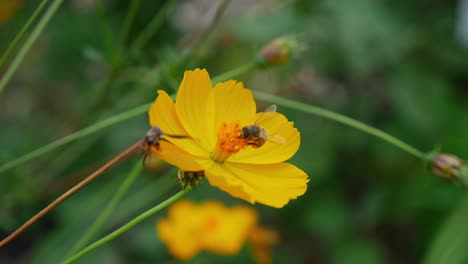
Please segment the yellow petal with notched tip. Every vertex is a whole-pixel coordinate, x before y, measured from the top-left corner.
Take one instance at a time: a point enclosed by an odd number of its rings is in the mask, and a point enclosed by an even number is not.
[[[210,183],[235,197],[243,199],[251,203],[259,203],[278,208],[282,207],[287,204],[290,200],[295,199],[305,193],[307,186],[308,178],[305,172],[291,164],[287,163],[265,164],[249,164],[225,162],[222,164],[212,163],[210,167],[205,169],[205,175]]]
[[[188,134],[206,150],[213,150],[216,143],[216,133],[214,125],[214,110],[213,91],[210,78],[206,70],[197,69],[193,71],[186,71],[178,92],[176,100],[176,111],[179,119]]]

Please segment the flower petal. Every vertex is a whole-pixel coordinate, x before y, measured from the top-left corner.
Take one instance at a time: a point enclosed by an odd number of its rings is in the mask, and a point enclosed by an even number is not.
[[[160,238],[167,246],[172,255],[179,259],[186,260],[190,259],[196,255],[202,248],[199,239],[194,238],[192,234],[196,230],[197,226],[200,222],[201,218],[200,214],[196,212],[195,207],[190,201],[182,200],[175,204],[169,208],[169,214],[168,218],[159,220],[156,227],[156,230]],[[189,215],[191,221],[187,225],[187,215]]]
[[[187,135],[187,133],[180,122],[177,116],[174,103],[172,99],[166,92],[162,90],[158,90],[158,95],[155,101],[151,106],[148,112],[149,116],[150,126],[159,126],[163,132],[172,134],[181,135]]]
[[[177,167],[181,170],[186,171],[201,171],[202,169],[191,154],[189,154],[173,144],[165,141],[160,141],[160,152],[153,147],[150,152],[168,163]]]
[[[267,117],[261,117],[261,121],[256,124],[267,130],[268,134],[267,142],[261,147],[256,149],[251,147],[247,148],[228,158],[228,161],[235,162],[257,164],[266,164],[282,162],[292,157],[297,151],[300,145],[300,132],[294,127],[292,122],[288,122],[287,118],[282,114],[274,112],[269,112]],[[276,136],[285,141],[281,142],[275,140]],[[258,112],[257,118],[263,114]],[[251,122],[254,123],[255,119]]]
[[[205,175],[210,183],[235,197],[241,198],[251,203],[258,202],[270,206],[278,208],[282,207],[288,203],[290,199],[295,199],[306,192],[308,179],[306,173],[293,165],[288,163],[264,164],[249,164],[226,162],[222,164],[213,162],[209,168],[205,168]]]
[[[214,124],[216,133],[223,122],[227,122],[240,121],[241,124],[245,124],[254,118],[256,111],[256,104],[252,94],[249,89],[245,89],[242,83],[231,80],[222,83],[218,83],[213,90],[214,92],[215,122]]]
[[[206,70],[197,69],[193,71],[186,71],[178,92],[176,100],[176,112],[184,128],[192,138],[207,150],[213,150],[216,143],[216,132],[214,126],[214,110],[213,91],[210,78]]]
[[[176,112],[175,105],[172,99],[166,92],[162,90],[158,90],[158,95],[155,101],[151,107],[149,111],[149,117],[151,126],[159,126],[163,132],[163,133],[175,135],[188,135],[188,134],[180,122]],[[169,136],[165,136],[165,138],[186,152],[196,156],[206,155],[204,149],[200,148],[199,144],[195,142],[192,138],[172,138]],[[173,162],[167,162],[173,164]]]
[[[205,249],[224,255],[232,255],[239,252],[247,239],[250,232],[254,227],[256,225],[258,216],[254,210],[244,206],[239,206],[231,208],[226,208],[222,203],[206,202],[201,206],[205,212],[205,229],[202,234],[202,242]]]

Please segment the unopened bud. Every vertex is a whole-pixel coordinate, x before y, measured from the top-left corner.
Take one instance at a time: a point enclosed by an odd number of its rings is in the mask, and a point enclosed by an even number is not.
[[[179,171],[178,174],[178,178],[180,182],[183,187],[191,187],[199,183],[203,178],[205,176],[204,171]]]
[[[468,186],[468,165],[459,158],[451,154],[437,154],[432,161],[432,169],[433,173],[445,179],[452,181],[458,181]]]
[[[291,58],[304,50],[304,46],[297,36],[285,36],[273,40],[269,43],[261,50],[260,54],[265,66],[270,66],[282,64],[288,62]]]

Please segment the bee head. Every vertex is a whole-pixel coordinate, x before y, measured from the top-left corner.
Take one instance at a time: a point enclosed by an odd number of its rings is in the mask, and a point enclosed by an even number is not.
[[[146,134],[145,138],[150,142],[153,142],[157,140],[162,139],[163,133],[161,129],[157,126],[153,126]]]

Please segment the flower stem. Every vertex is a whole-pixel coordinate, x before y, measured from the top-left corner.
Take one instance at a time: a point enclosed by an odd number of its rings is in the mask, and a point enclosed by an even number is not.
[[[388,134],[383,131],[341,114],[315,106],[313,106],[302,103],[284,98],[258,91],[253,91],[254,94],[258,99],[284,106],[288,108],[323,117],[354,128],[376,137],[389,143],[424,161],[430,161],[429,155]]]
[[[141,140],[131,146],[122,152],[106,163],[90,175],[71,188],[66,192],[60,196],[46,207],[27,221],[21,226],[8,236],[0,241],[0,248],[6,245],[20,234],[30,226],[52,210],[75,193],[86,186],[113,166],[121,161],[128,156],[132,152],[140,147],[144,141]]]
[[[205,50],[212,40],[217,29],[220,25],[221,18],[222,18],[231,0],[224,0],[220,2],[220,3],[217,9],[212,22],[209,28],[205,30],[199,40],[191,50],[191,58],[186,63],[190,65],[194,64],[200,53],[201,53]]]
[[[155,14],[150,22],[136,38],[130,46],[130,53],[137,51],[144,47],[154,34],[160,28],[168,14],[171,12],[177,2],[178,1],[171,0],[165,2],[163,7]]]
[[[0,173],[4,172],[14,167],[25,163],[44,154],[62,146],[76,140],[97,132],[102,129],[131,118],[139,115],[147,111],[151,104],[145,104],[136,107],[130,110],[103,120],[90,126],[71,134],[57,140],[51,143],[37,149],[27,154],[16,159],[6,163],[0,166]]]
[[[16,35],[15,37],[3,55],[0,61],[0,69],[1,69],[6,61],[10,55],[10,54],[15,48],[18,43],[22,38],[26,32],[35,21],[38,16],[42,11],[47,4],[48,0],[43,0],[40,4],[35,10],[31,16],[26,23]]]
[[[173,196],[152,208],[141,214],[123,226],[106,236],[95,242],[67,260],[63,263],[72,263],[96,249],[102,246],[121,235],[141,222],[151,216],[183,197],[191,188],[186,188]]]
[[[217,76],[212,79],[212,83],[215,84],[222,81],[228,80],[241,75],[247,72],[256,68],[261,64],[262,60],[256,59],[255,59],[239,67],[225,73]]]
[[[124,47],[126,42],[132,25],[137,11],[140,5],[140,0],[132,0],[129,5],[128,9],[127,14],[124,21],[123,27],[120,38],[121,43],[121,47]]]
[[[92,225],[76,244],[72,248],[66,256],[76,253],[76,251],[82,248],[89,242],[102,227],[123,197],[127,191],[137,178],[140,174],[143,168],[141,161],[139,158],[134,167],[125,179],[121,185],[100,215],[95,221]]]
[[[47,24],[52,17],[60,6],[64,0],[54,0],[50,5],[48,9],[38,23],[35,28],[25,42],[13,60],[10,66],[5,73],[0,81],[0,95],[7,84],[24,58],[26,54],[30,49],[35,41],[44,29]]]

